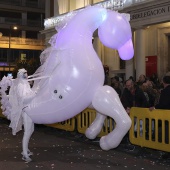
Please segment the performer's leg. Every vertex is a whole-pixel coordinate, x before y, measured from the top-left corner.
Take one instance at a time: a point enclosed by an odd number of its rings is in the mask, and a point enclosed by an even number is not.
[[[32,159],[28,156],[32,155],[27,152],[30,152],[28,148],[28,144],[31,136],[34,130],[34,123],[33,123],[31,118],[24,112],[23,111],[23,115],[24,129],[24,134],[22,144],[23,150],[23,154],[22,152],[23,156],[23,160],[27,161],[28,162],[32,161],[30,160]]]

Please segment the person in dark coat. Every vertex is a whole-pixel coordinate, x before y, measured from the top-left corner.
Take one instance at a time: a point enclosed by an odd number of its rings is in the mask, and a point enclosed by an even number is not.
[[[136,85],[135,84],[132,79],[128,79],[125,84],[125,88],[122,95],[121,100],[122,104],[127,112],[128,114],[129,112],[131,107],[148,107],[149,105],[149,103],[148,103],[143,91]]]
[[[170,92],[170,76],[167,76],[167,75],[163,77],[163,85],[164,87],[161,91],[160,98],[158,104],[155,105],[155,108],[154,106],[149,108],[150,112],[151,111],[155,109],[162,109],[169,110],[170,108],[170,98],[169,100]],[[165,125],[165,143],[169,143],[169,124],[166,120]],[[158,141],[160,141],[161,143],[162,139],[162,124],[159,124],[158,131],[158,132],[160,135],[159,134]],[[163,153],[162,158],[168,159],[166,158],[170,158],[170,153],[168,152],[164,154]]]
[[[122,94],[121,99],[122,104],[124,107],[128,115],[129,113],[130,115],[130,111],[131,107],[148,107],[149,103],[148,103],[143,91],[138,87],[132,79],[128,79],[125,83],[125,87]],[[130,148],[133,146],[130,144],[129,137],[129,131],[126,136],[125,135],[124,139],[122,139],[126,141],[128,145],[126,147]]]
[[[120,98],[123,90],[123,86],[119,80],[119,77],[117,76],[113,77],[111,79],[111,87],[114,88],[117,93],[118,93],[118,94]]]
[[[170,98],[169,100],[170,92],[170,76],[164,76],[163,79],[163,83],[164,89],[161,90],[160,98],[158,104],[155,105],[155,107],[151,107],[149,108],[151,111],[155,109],[164,109],[169,110],[170,108]]]

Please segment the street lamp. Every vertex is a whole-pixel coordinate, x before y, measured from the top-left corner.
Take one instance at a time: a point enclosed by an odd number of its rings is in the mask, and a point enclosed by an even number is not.
[[[16,26],[10,26],[9,31],[9,49],[7,58],[7,62],[9,67],[9,73],[10,71],[10,64],[11,50],[11,30],[16,30],[19,28]]]

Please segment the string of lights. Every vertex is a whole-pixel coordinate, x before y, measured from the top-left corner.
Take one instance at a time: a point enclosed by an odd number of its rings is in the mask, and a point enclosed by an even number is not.
[[[85,8],[81,9],[70,12],[67,13],[62,15],[49,18],[45,19],[44,25],[45,29],[47,29],[51,28],[56,27],[57,31],[58,30],[63,27],[64,27],[64,26],[67,22],[69,20],[78,12],[84,9]],[[107,0],[109,1],[105,1],[100,3],[94,4],[94,6],[97,5],[107,9],[111,9],[117,11],[123,9],[125,7],[127,7],[135,3],[137,3],[147,1],[145,0]],[[149,1],[151,0],[146,0]]]

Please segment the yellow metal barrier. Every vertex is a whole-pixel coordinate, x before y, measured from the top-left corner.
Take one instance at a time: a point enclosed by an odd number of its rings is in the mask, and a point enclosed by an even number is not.
[[[140,108],[132,107],[130,111],[130,116],[132,120],[132,126],[130,130],[130,136],[129,134],[130,142],[133,144],[141,146],[160,150],[170,152],[170,110],[160,110],[156,109],[150,112],[148,108]]]
[[[94,120],[96,116],[96,111],[92,109],[86,109],[80,113],[77,117],[77,129],[79,133],[81,133],[85,134],[86,129],[89,127]],[[104,123],[104,125],[101,131],[98,136],[99,137],[106,135],[113,130],[114,126],[114,122],[113,119],[109,118],[108,116]]]
[[[129,132],[129,138],[131,143],[142,147],[146,147],[160,150],[170,152],[170,110],[160,110],[156,109],[150,112],[148,108],[139,108],[133,107],[130,111],[130,116],[132,120],[132,124],[131,128]],[[86,130],[91,124],[94,120],[96,116],[96,111],[92,109],[85,109],[85,110],[75,117],[59,123],[51,124],[46,125],[48,126],[68,131],[74,131],[76,127],[78,131],[78,132],[84,134]],[[99,137],[106,135],[111,132],[114,128],[115,127],[115,123],[113,119],[108,117],[107,118],[104,123],[104,125],[101,131],[98,136]],[[2,113],[2,110],[0,108],[0,117],[4,117]],[[77,121],[77,128],[76,125],[76,119]]]
[[[86,109],[83,111],[74,118],[66,120],[66,121],[58,123],[53,124],[49,124],[46,126],[48,126],[64,130],[69,131],[74,131],[75,129],[75,123],[77,118],[77,129],[79,133],[85,134],[86,129],[89,127],[94,120],[96,116],[96,111],[92,109]],[[112,119],[108,117],[107,118],[104,123],[104,125],[101,131],[98,136],[99,137],[106,135],[112,131],[115,125],[113,119]]]
[[[75,129],[75,118],[70,118],[72,119],[69,119],[65,121],[53,124],[46,124],[46,126],[48,126],[60,129],[68,131],[74,131]]]
[[[6,118],[2,113],[2,109],[0,108],[0,117],[2,118]],[[1,107],[1,103],[0,106]]]
[[[6,118],[1,112],[0,115],[1,118]]]

